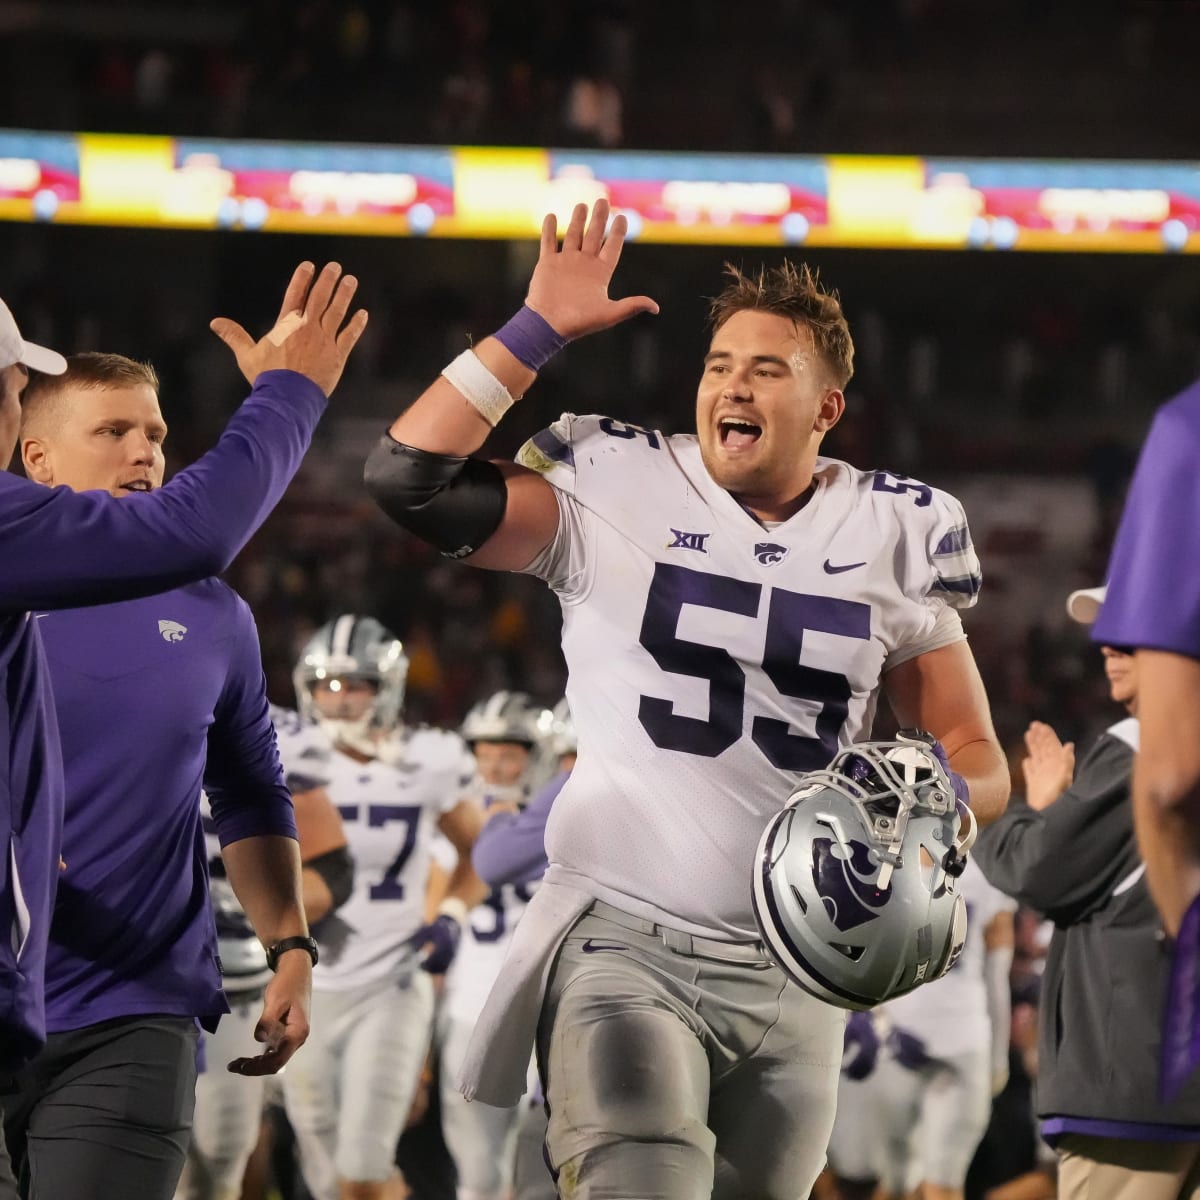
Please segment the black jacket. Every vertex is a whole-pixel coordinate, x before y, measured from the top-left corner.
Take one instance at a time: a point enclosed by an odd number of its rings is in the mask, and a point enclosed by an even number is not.
[[[1042,812],[1016,806],[982,832],[973,852],[987,879],[1000,890],[1045,914],[1055,925],[1046,962],[1040,1003],[1037,1108],[1040,1117],[1067,1116],[1104,1120],[1200,1127],[1200,1075],[1194,1076],[1169,1106],[1157,1101],[1162,1014],[1169,969],[1169,949],[1146,884],[1134,833],[1130,790],[1137,726],[1131,719],[1115,725],[1103,735],[1080,764],[1073,786]]]

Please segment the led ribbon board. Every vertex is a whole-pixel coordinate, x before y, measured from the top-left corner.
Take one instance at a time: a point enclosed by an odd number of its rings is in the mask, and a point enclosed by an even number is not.
[[[535,238],[546,210],[565,218],[575,203],[604,197],[629,220],[631,238],[658,243],[1154,253],[1200,251],[1200,164],[857,156],[792,156],[357,145],[0,131],[0,220],[102,225],[469,238]]]

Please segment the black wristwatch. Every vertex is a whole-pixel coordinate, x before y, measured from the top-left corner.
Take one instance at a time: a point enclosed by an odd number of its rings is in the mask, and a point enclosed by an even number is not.
[[[276,971],[279,956],[286,952],[297,949],[303,949],[308,953],[314,966],[317,964],[319,958],[318,943],[310,936],[292,936],[281,940],[268,947],[266,951],[267,963],[272,972]]]

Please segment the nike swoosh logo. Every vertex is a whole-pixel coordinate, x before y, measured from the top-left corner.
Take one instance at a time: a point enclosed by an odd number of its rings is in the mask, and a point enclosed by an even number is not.
[[[624,951],[628,948],[623,945],[600,943],[596,942],[589,938],[582,944],[582,951],[585,953],[593,953],[603,951]]]
[[[823,564],[823,568],[826,573],[831,575],[843,573],[867,565],[865,561],[857,562],[844,565],[832,565],[827,558]]]

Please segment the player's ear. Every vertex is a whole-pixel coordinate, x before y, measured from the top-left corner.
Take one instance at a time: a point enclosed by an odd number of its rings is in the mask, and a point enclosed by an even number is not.
[[[21,440],[21,456],[26,475],[35,482],[47,484],[52,482],[53,474],[49,449],[42,439],[35,437],[26,437]]]
[[[843,415],[845,407],[845,401],[843,393],[837,389],[831,389],[826,391],[818,406],[815,423],[815,430],[820,433],[826,433],[836,425]]]

